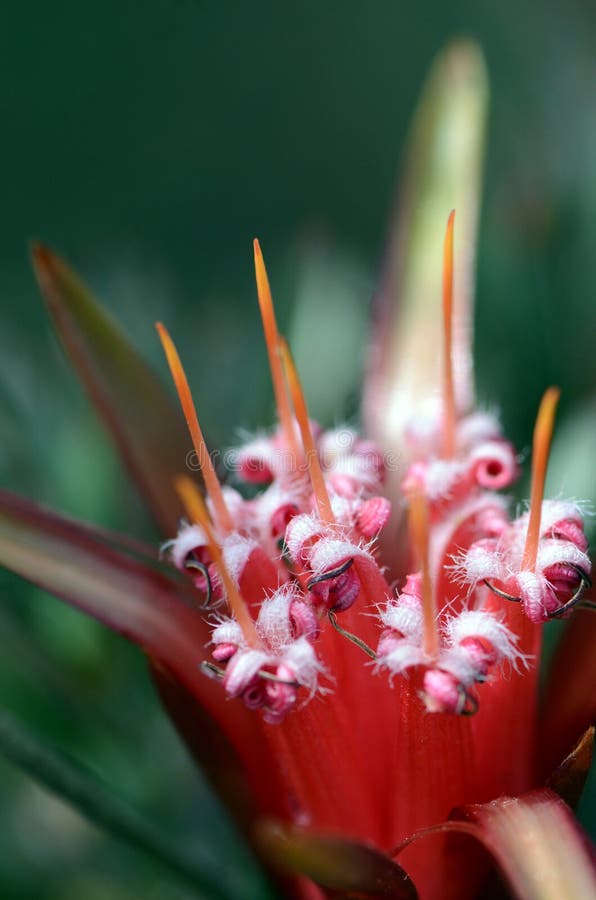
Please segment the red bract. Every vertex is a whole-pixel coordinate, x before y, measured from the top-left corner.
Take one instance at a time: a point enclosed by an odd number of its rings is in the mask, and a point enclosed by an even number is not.
[[[491,851],[520,897],[542,897],[540,879],[525,876],[533,854],[515,853],[515,839],[527,831],[568,897],[583,897],[596,883],[592,864],[561,801],[551,794],[528,794],[571,747],[595,712],[590,694],[576,691],[567,717],[561,697],[555,717],[548,707],[544,726],[559,755],[547,763],[538,741],[537,679],[543,621],[573,613],[591,579],[581,512],[575,504],[542,500],[558,391],[547,390],[535,428],[529,513],[511,521],[506,500],[494,491],[508,487],[519,473],[516,456],[494,417],[474,407],[470,368],[469,306],[452,286],[457,243],[451,214],[444,243],[440,379],[420,368],[417,316],[399,335],[401,373],[395,374],[393,315],[404,325],[404,311],[380,310],[385,330],[369,372],[366,416],[375,440],[350,428],[325,431],[311,422],[290,348],[279,334],[260,246],[255,242],[257,286],[278,413],[275,427],[237,452],[236,478],[262,489],[250,498],[217,480],[180,360],[166,328],[157,326],[203,475],[206,497],[183,471],[187,448],[180,421],[145,366],[62,261],[42,247],[33,251],[38,278],[63,342],[165,533],[164,555],[171,565],[147,559],[144,550],[65,520],[5,493],[0,498],[0,561],[134,640],[147,652],[162,700],[194,753],[207,761],[215,782],[269,862],[310,877],[295,883],[295,894],[312,898],[327,890],[357,896],[460,898],[477,896],[488,866],[482,854],[467,849],[464,862],[452,831],[476,837]],[[466,88],[478,60],[468,47],[448,55],[440,72]],[[231,770],[242,777],[243,790],[229,790]],[[470,209],[464,204],[463,231],[469,228]],[[401,466],[388,465],[399,450]],[[558,847],[552,829],[565,836]]]

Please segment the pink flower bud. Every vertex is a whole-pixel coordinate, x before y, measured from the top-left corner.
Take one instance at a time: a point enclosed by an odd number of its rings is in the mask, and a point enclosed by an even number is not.
[[[425,705],[428,712],[439,712],[456,714],[462,712],[465,701],[465,694],[453,675],[438,669],[430,669],[425,672],[423,683]]]
[[[583,523],[575,519],[563,519],[553,524],[547,536],[558,539],[566,540],[572,543],[584,553],[588,550],[588,542],[583,529]]]
[[[236,652],[238,649],[238,645],[231,643],[221,643],[216,646],[212,653],[213,658],[218,662],[228,662]]]
[[[366,538],[371,538],[377,535],[388,522],[391,512],[391,503],[385,498],[380,496],[371,498],[363,502],[358,511],[356,518],[356,525],[361,534]]]
[[[487,675],[489,670],[498,660],[498,655],[495,649],[491,643],[485,639],[477,637],[467,637],[462,640],[459,646],[465,653],[476,672],[475,680],[483,680]]]
[[[294,503],[289,502],[279,506],[272,514],[270,521],[271,536],[277,541],[284,536],[288,525],[293,518],[300,513],[299,507]]]
[[[470,455],[471,471],[473,478],[480,487],[489,490],[497,490],[507,487],[514,481],[518,474],[518,465],[513,447],[505,441],[500,440],[483,443],[476,447]]]
[[[292,600],[290,607],[290,619],[295,639],[304,635],[308,640],[314,640],[318,637],[319,631],[319,624],[318,619],[312,607],[300,600]]]
[[[266,702],[263,717],[269,724],[277,724],[282,721],[295,705],[297,698],[297,689],[295,681],[295,674],[291,668],[281,663],[277,668],[274,674],[280,681],[267,681],[265,685]]]

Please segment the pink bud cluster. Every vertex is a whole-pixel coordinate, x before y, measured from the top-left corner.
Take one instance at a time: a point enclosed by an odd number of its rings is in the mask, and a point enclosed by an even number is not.
[[[511,444],[502,438],[498,424],[494,417],[486,413],[475,413],[462,419],[457,425],[455,454],[447,460],[436,454],[436,449],[440,444],[440,434],[438,429],[422,434],[412,430],[409,435],[409,446],[414,459],[401,484],[405,495],[419,489],[426,495],[435,511],[443,512],[446,505],[452,505],[468,497],[475,489],[498,490],[508,487],[518,475],[518,466],[515,452]]]
[[[585,584],[589,584],[591,565],[587,552],[587,542],[583,529],[583,516],[577,504],[558,501],[543,501],[540,534],[536,563],[531,569],[524,565],[524,546],[528,523],[528,513],[504,527],[500,535],[474,543],[458,561],[460,579],[473,590],[483,583],[504,598],[520,602],[527,617],[534,623],[540,623],[557,616],[567,614]]]
[[[422,698],[428,711],[464,714],[476,711],[476,700],[471,691],[474,685],[486,681],[492,670],[507,662],[516,667],[526,661],[516,648],[516,637],[510,632],[497,615],[489,611],[466,609],[456,614],[447,611],[442,618],[439,651],[431,656],[424,650],[421,578],[419,572],[408,576],[403,590],[396,600],[387,604],[379,615],[385,627],[377,649],[377,666],[388,669],[391,676],[404,674],[407,670],[419,666],[424,667]]]
[[[416,670],[426,711],[470,715],[477,707],[476,686],[493,678],[503,666],[520,670],[529,663],[505,614],[512,599],[532,623],[568,612],[589,580],[590,568],[580,509],[573,504],[547,500],[543,505],[536,565],[523,565],[528,515],[509,521],[505,501],[493,492],[510,485],[519,472],[515,451],[502,437],[494,417],[476,412],[458,421],[453,454],[443,454],[440,423],[408,431],[407,444],[411,462],[401,483],[405,500],[414,492],[425,497],[429,512],[428,554],[436,615],[435,640],[428,640],[428,618],[419,573],[410,574],[397,597],[382,568],[377,538],[389,521],[392,506],[383,493],[385,474],[381,451],[350,429],[323,431],[312,423],[317,455],[332,508],[324,517],[312,492],[306,463],[295,460],[280,429],[250,441],[237,452],[237,477],[262,489],[248,500],[232,487],[224,487],[224,499],[234,526],[231,532],[218,529],[216,510],[210,509],[223,561],[253,617],[259,642],[247,642],[238,622],[217,612],[227,596],[206,535],[199,525],[183,525],[168,550],[176,567],[188,571],[206,606],[211,607],[213,662],[204,666],[219,677],[228,696],[241,698],[247,707],[261,710],[266,722],[277,723],[316,691],[323,672],[333,675],[320,643],[321,632],[331,625],[363,649],[392,680]],[[358,630],[377,646],[375,651],[358,635]]]
[[[311,607],[302,600],[300,593],[295,586],[289,584],[282,587],[262,602],[256,622],[256,628],[262,644],[257,648],[247,646],[239,624],[231,618],[221,619],[212,632],[213,657],[216,662],[224,665],[223,686],[230,697],[241,697],[248,708],[262,710],[265,721],[274,724],[280,722],[296,706],[299,688],[305,688],[312,695],[316,690],[321,667],[312,644],[318,633],[318,620]]]
[[[371,442],[361,440],[350,428],[326,432],[313,425],[319,459],[332,505],[334,524],[322,521],[305,472],[299,471],[288,453],[279,431],[247,443],[236,455],[238,477],[264,488],[255,498],[247,499],[230,487],[224,488],[224,497],[235,527],[231,533],[218,536],[224,563],[245,599],[259,605],[255,623],[261,645],[249,648],[235,619],[218,616],[212,634],[214,663],[207,671],[220,675],[228,696],[242,698],[247,707],[261,709],[266,722],[277,723],[295,706],[301,687],[311,696],[317,689],[318,677],[324,669],[314,649],[324,614],[348,610],[362,594],[362,579],[379,572],[372,543],[391,516],[390,501],[377,493],[385,476],[382,455]],[[183,524],[176,539],[167,545],[174,565],[190,574],[197,589],[212,603],[224,602],[225,594],[217,566],[211,555],[207,536],[200,526]],[[215,522],[215,512],[208,503]]]

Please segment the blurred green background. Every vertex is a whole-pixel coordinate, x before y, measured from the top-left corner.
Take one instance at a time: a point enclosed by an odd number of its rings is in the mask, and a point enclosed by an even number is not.
[[[342,320],[328,355],[333,374],[312,396],[314,412],[329,423],[355,411],[368,305],[380,269],[387,223],[408,124],[425,74],[437,50],[455,34],[477,37],[487,56],[492,97],[478,267],[477,356],[480,396],[501,407],[509,436],[527,449],[537,402],[545,384],[559,383],[564,391],[551,481],[569,495],[596,498],[593,462],[596,441],[594,339],[596,331],[596,115],[594,110],[596,6],[588,2],[410,2],[209,2],[203,0],[4,3],[0,13],[1,137],[0,295],[3,307],[0,341],[1,482],[82,518],[152,537],[142,512],[49,329],[29,265],[26,242],[38,237],[71,260],[148,356],[166,374],[152,325],[157,317],[166,320],[182,352],[213,444],[233,444],[237,430],[269,422],[270,394],[253,284],[251,239],[258,234],[265,249],[282,325],[307,341],[314,297],[337,304]],[[225,861],[236,840],[162,717],[138,653],[97,626],[2,572],[0,699],[3,707],[98,770],[108,782],[190,844],[197,835]],[[0,894],[7,898],[183,898],[190,895],[156,865],[101,835],[0,759]],[[584,821],[590,823],[590,797],[583,804]]]

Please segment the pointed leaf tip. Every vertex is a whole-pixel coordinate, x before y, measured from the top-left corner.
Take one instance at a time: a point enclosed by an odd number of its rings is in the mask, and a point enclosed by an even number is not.
[[[425,84],[409,136],[402,188],[391,227],[384,274],[376,301],[364,409],[368,430],[387,450],[398,450],[405,426],[412,413],[428,408],[440,385],[441,335],[441,251],[446,215],[457,208],[458,236],[454,262],[453,356],[455,389],[458,410],[466,409],[473,402],[472,339],[474,260],[484,153],[484,136],[488,97],[488,79],[480,47],[470,41],[456,41],[440,53]]]
[[[157,378],[112,319],[95,300],[84,284],[62,259],[41,243],[35,242],[31,245],[32,261],[40,288],[55,328],[73,366],[121,454],[127,468],[163,532],[168,535],[174,534],[183,509],[171,487],[172,478],[184,465],[188,442],[182,416]]]
[[[363,898],[391,897],[395,900],[417,900],[417,892],[407,873],[387,856],[374,848],[357,841],[334,836],[309,833],[300,829],[268,821],[261,821],[257,827],[256,839],[263,852],[273,865],[288,873],[305,875],[321,887],[334,891],[354,893]]]
[[[560,796],[571,808],[575,809],[579,802],[591,767],[594,751],[595,727],[591,726],[583,734],[573,749],[550,776],[547,782],[547,786]]]

